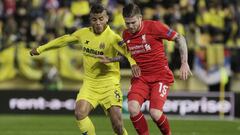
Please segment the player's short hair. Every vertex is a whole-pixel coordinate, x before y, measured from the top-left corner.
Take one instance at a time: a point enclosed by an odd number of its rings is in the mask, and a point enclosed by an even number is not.
[[[131,3],[127,4],[125,7],[124,5],[123,11],[122,15],[123,13],[123,17],[132,17],[136,15],[141,15],[141,11],[139,7],[137,7],[139,6],[133,3]]]
[[[102,11],[107,11],[105,7],[100,3],[96,3],[92,4],[90,12],[90,14],[96,14],[104,12]]]

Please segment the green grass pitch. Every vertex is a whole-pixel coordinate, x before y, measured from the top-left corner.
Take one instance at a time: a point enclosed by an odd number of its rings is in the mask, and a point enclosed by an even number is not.
[[[80,135],[80,134],[76,125],[75,120],[73,115],[0,115],[0,135]],[[174,120],[170,118],[170,122],[172,130],[173,135],[240,135],[240,120],[235,120],[231,121],[227,120],[181,120]],[[93,116],[91,118],[95,126],[97,135],[113,135],[110,122],[108,118],[104,116]],[[124,122],[125,126],[128,131],[129,135],[136,135],[135,131],[129,119],[125,119]],[[148,122],[151,135],[160,135],[160,133],[154,124],[150,119]]]

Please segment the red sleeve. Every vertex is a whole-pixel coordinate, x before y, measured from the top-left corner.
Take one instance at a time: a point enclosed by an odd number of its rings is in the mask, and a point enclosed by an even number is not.
[[[154,34],[155,33],[161,37],[162,39],[173,40],[174,37],[176,36],[177,32],[172,29],[170,29],[167,25],[162,23],[163,22],[157,21],[152,22],[154,23],[154,26],[152,30]]]

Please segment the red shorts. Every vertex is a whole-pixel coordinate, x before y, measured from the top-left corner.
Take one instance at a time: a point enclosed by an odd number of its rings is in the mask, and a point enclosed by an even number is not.
[[[141,106],[146,100],[149,100],[150,102],[150,108],[153,108],[158,109],[162,111],[163,110],[163,106],[167,98],[169,92],[169,88],[170,84],[159,81],[154,82],[150,82],[146,81],[150,78],[147,79],[143,77],[139,77],[141,78],[133,78],[131,82],[131,85],[130,90],[128,94],[128,101],[134,100],[138,101]]]

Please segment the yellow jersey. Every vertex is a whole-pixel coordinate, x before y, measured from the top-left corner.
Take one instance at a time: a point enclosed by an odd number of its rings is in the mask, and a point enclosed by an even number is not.
[[[92,27],[88,27],[77,30],[77,31],[70,35],[65,35],[56,39],[51,41],[48,43],[37,48],[38,53],[41,53],[47,50],[58,48],[71,44],[75,43],[79,44],[82,49],[83,53],[84,80],[85,79],[98,79],[98,81],[109,79],[114,79],[115,81],[119,81],[120,79],[120,69],[119,64],[118,62],[114,62],[105,64],[100,62],[98,58],[94,57],[96,55],[104,55],[111,58],[117,56],[118,52],[125,56],[128,60],[130,62],[130,66],[131,65],[137,64],[136,63],[132,58],[129,52],[127,51],[126,46],[119,46],[118,43],[122,40],[121,37],[111,30],[109,26],[107,26],[105,30],[100,34],[95,34],[93,31]]]

